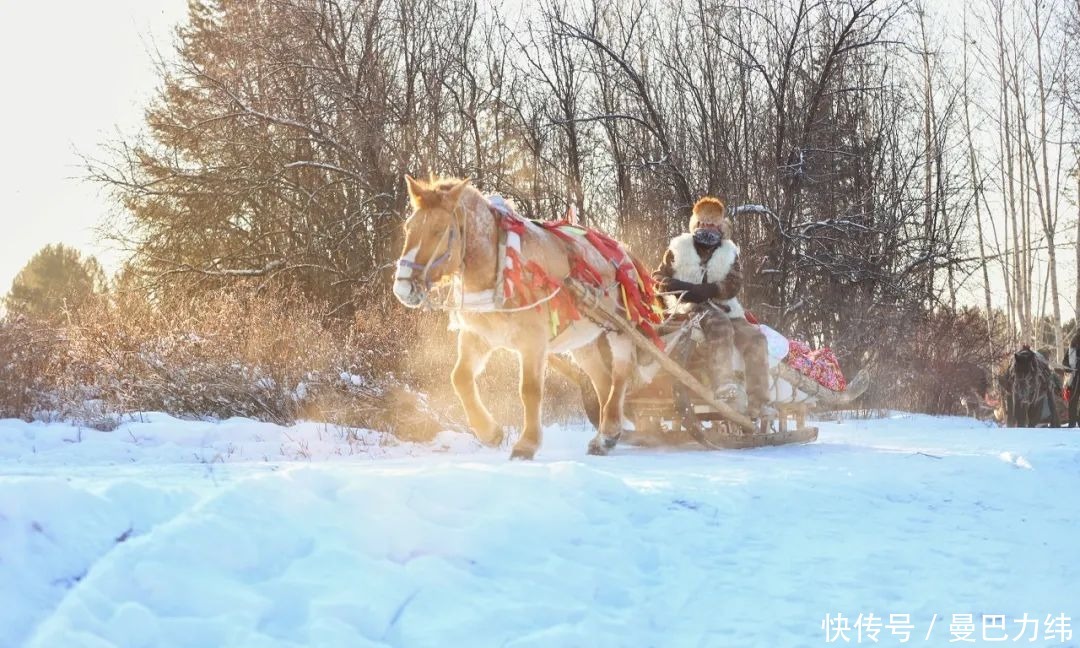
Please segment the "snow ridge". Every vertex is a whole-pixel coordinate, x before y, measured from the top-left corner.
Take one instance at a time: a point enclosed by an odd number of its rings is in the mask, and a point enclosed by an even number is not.
[[[280,429],[238,420],[215,423],[155,419],[77,444],[52,445],[53,429],[0,421],[0,438],[21,438],[25,450],[0,461],[0,595],[0,646],[471,646],[640,646],[819,645],[825,614],[908,614],[923,634],[932,616],[947,620],[951,614],[1078,615],[1074,585],[1080,575],[1073,553],[1080,527],[1066,493],[1078,492],[1080,444],[1071,430],[993,430],[966,419],[895,415],[882,420],[823,423],[818,444],[725,453],[686,448],[659,450],[621,446],[611,457],[585,456],[589,431],[579,426],[548,427],[543,454],[533,463],[508,462],[505,450],[482,449],[469,438],[446,432],[430,447],[405,444],[349,454],[345,435],[327,437],[316,425]],[[278,433],[309,443],[307,457],[258,458]],[[948,644],[948,624],[939,627],[929,645]],[[221,458],[209,463],[196,459],[199,448]],[[118,450],[123,437],[137,450]]]

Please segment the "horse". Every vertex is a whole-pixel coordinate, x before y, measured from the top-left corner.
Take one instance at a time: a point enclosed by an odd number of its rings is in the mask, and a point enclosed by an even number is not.
[[[1008,427],[1034,427],[1045,422],[1051,427],[1059,427],[1058,402],[1059,396],[1056,392],[1054,375],[1045,357],[1025,345],[1013,354],[1008,367],[998,378],[1005,410],[1005,422]]]
[[[494,349],[515,351],[520,361],[519,395],[525,412],[522,432],[511,453],[511,459],[532,459],[540,446],[544,378],[549,355],[567,351],[587,375],[601,405],[599,429],[588,445],[588,453],[602,455],[615,446],[623,428],[623,398],[636,363],[635,347],[627,335],[606,328],[576,313],[573,298],[561,283],[585,263],[604,289],[603,298],[614,300],[619,307],[618,268],[591,244],[569,241],[550,229],[508,213],[483,196],[467,179],[442,178],[424,181],[405,176],[412,212],[404,223],[405,239],[393,285],[394,296],[407,308],[432,307],[449,309],[453,327],[458,328],[457,359],[450,377],[474,435],[487,446],[500,446],[504,433],[482,402],[475,382]],[[507,287],[506,278],[531,276],[535,285],[525,287],[519,280],[516,291]],[[512,235],[505,233],[509,226],[517,229]],[[640,275],[641,265],[633,263]]]

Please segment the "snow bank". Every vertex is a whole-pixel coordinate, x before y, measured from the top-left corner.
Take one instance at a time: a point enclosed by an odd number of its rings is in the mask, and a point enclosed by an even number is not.
[[[937,614],[929,645],[948,645],[951,614],[1055,615],[1080,613],[1075,589],[1080,528],[1071,496],[1080,486],[1080,442],[1075,431],[997,430],[963,419],[897,415],[885,420],[824,423],[820,441],[812,445],[731,452],[621,448],[608,458],[584,455],[589,431],[573,426],[549,428],[537,463],[509,463],[506,450],[482,450],[467,437],[446,433],[430,446],[376,446],[350,455],[345,436],[320,436],[319,426],[284,428],[233,420],[218,424],[185,422],[159,417],[70,444],[72,429],[0,423],[4,447],[0,481],[0,598],[15,605],[0,605],[0,645],[53,646],[792,646],[825,644],[822,622],[827,614],[910,614],[918,644]],[[285,435],[309,442],[302,461],[282,451],[269,461],[260,456]],[[223,457],[215,463],[193,458],[195,446]]]
[[[59,423],[26,422],[15,420],[0,421],[0,456],[17,462],[20,466],[149,464],[205,464],[305,460],[318,461],[407,455],[418,451],[420,447],[410,443],[398,443],[392,436],[371,430],[308,422],[287,427],[243,418],[214,421],[181,420],[162,413],[139,414],[115,430],[106,432]],[[425,452],[435,449],[467,451],[480,447],[470,435],[443,432],[430,447],[423,446]]]

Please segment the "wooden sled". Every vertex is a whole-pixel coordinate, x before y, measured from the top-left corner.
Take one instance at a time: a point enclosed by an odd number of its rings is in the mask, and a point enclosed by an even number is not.
[[[870,381],[865,371],[860,372],[843,392],[834,392],[782,363],[772,369],[773,381],[786,381],[793,398],[770,403],[780,415],[753,420],[719,399],[687,369],[692,343],[673,344],[665,351],[660,349],[620,312],[615,311],[590,288],[573,279],[567,279],[564,286],[576,296],[579,311],[598,323],[626,334],[647,360],[658,362],[663,372],[646,385],[628,394],[625,405],[628,418],[634,423],[631,441],[653,445],[671,445],[689,438],[710,449],[740,449],[814,442],[819,434],[817,428],[806,424],[806,417],[813,410],[838,408],[849,404],[867,389]],[[557,360],[554,364],[559,371],[567,372],[566,363]]]

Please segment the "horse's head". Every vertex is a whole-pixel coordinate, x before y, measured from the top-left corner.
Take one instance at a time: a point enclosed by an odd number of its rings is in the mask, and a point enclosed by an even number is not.
[[[469,184],[469,180],[444,180],[425,182],[405,175],[413,213],[405,222],[405,241],[395,277],[394,293],[398,300],[410,308],[419,307],[432,286],[453,275],[461,267],[463,252],[463,229],[464,214],[461,204],[462,193]]]
[[[1013,354],[1012,367],[1013,380],[1011,393],[1014,400],[1026,403],[1034,402],[1040,395],[1039,387],[1041,367],[1036,352],[1032,350],[1025,344],[1021,349]]]
[[[1025,345],[1021,350],[1014,353],[1013,358],[1014,375],[1017,380],[1034,374],[1037,369],[1036,365],[1035,352]]]

